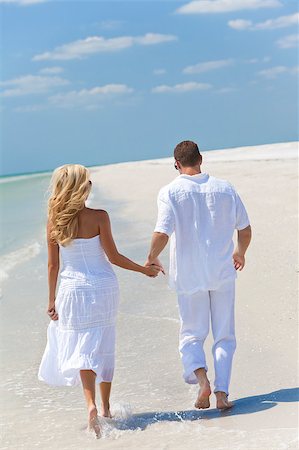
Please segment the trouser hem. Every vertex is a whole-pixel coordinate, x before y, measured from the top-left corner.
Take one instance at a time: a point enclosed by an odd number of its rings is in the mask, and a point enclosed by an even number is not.
[[[188,384],[198,384],[198,380],[194,372],[195,370],[200,369],[205,369],[206,373],[208,371],[208,367],[200,364],[194,364],[186,371],[185,372],[183,376],[184,377],[184,381]]]
[[[218,392],[224,392],[228,397],[229,393],[228,388],[220,386],[221,387],[217,387],[216,389],[216,386],[213,392],[214,392],[215,395]]]

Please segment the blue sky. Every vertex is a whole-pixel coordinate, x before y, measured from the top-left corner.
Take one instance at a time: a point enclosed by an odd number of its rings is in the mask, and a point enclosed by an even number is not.
[[[202,0],[189,2],[171,1],[83,1],[0,0],[2,29],[0,94],[1,102],[1,174],[20,173],[47,170],[68,162],[95,165],[124,161],[171,156],[174,145],[182,140],[189,139],[197,141],[202,150],[297,140],[298,24],[297,1],[269,0]]]

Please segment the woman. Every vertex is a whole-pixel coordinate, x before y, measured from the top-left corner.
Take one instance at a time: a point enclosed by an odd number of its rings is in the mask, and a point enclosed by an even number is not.
[[[85,204],[91,189],[88,170],[83,166],[75,164],[58,167],[53,174],[51,184],[52,190],[48,206],[48,222],[47,227],[49,302],[47,312],[51,319],[47,335],[47,345],[40,365],[38,378],[49,384],[71,386],[79,384],[81,379],[88,410],[88,426],[99,437],[100,433],[95,396],[95,384],[99,382],[101,397],[101,416],[111,417],[109,400],[114,368],[115,334],[115,326],[119,297],[118,282],[111,263],[123,268],[141,273],[150,277],[157,277],[160,267],[154,265],[146,267],[137,264],[119,253],[114,242],[111,230],[109,217],[106,211],[87,208]],[[57,296],[55,296],[59,267],[59,254],[61,254],[63,264]]]

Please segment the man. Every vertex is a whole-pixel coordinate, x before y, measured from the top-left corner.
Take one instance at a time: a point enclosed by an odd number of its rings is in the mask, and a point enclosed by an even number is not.
[[[234,406],[228,400],[232,361],[236,345],[234,322],[235,281],[237,270],[242,270],[245,264],[245,254],[251,239],[251,229],[245,208],[240,198],[231,184],[201,172],[202,157],[196,143],[189,141],[183,141],[174,149],[175,167],[180,174],[174,181],[160,190],[158,197],[158,217],[152,240],[149,254],[146,264],[157,264],[161,266],[158,258],[171,236],[169,280],[170,287],[177,291],[181,324],[179,345],[184,371],[184,378],[187,383],[196,384],[200,387],[195,407],[204,409],[209,407],[211,391],[203,345],[209,331],[210,315],[214,340],[213,351],[215,371],[215,392],[217,408],[223,410]],[[235,251],[232,240],[235,228],[239,232]]]

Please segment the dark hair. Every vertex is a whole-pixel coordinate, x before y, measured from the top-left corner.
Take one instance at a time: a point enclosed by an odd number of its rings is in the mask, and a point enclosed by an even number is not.
[[[174,150],[174,156],[175,160],[179,161],[183,167],[193,167],[197,164],[198,164],[201,159],[201,157],[197,144],[191,141],[183,141],[177,145]]]

